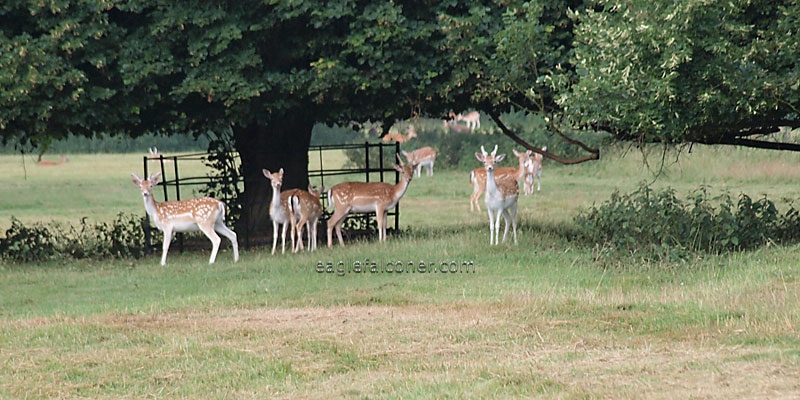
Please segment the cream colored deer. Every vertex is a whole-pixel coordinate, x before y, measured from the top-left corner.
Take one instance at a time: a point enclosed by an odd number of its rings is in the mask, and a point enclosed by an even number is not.
[[[524,195],[529,195],[533,193],[534,177],[537,181],[537,191],[541,190],[541,184],[542,162],[543,158],[542,154],[536,153],[531,156],[525,163],[524,190]],[[542,151],[547,151],[547,146],[542,147]]]
[[[517,202],[519,190],[518,181],[514,180],[509,180],[499,181],[495,179],[495,163],[502,161],[505,157],[505,154],[496,155],[498,147],[497,144],[491,154],[487,154],[483,146],[481,146],[481,153],[475,153],[477,159],[484,164],[487,178],[486,183],[485,203],[489,214],[490,230],[490,245],[495,245],[499,244],[499,233],[500,217],[502,213],[505,224],[503,242],[506,241],[510,222],[513,226],[514,243],[517,244],[516,221]]]
[[[399,164],[394,165],[395,170],[402,174],[400,182],[394,185],[382,182],[344,182],[331,187],[328,191],[328,202],[334,206],[334,213],[328,221],[327,231],[328,247],[332,247],[332,233],[335,228],[340,245],[344,246],[341,230],[345,217],[350,213],[362,213],[375,212],[378,226],[379,241],[384,242],[386,238],[387,211],[395,207],[406,191],[413,177],[414,164],[405,165],[398,154],[397,159]]]
[[[399,133],[393,132],[386,135],[382,138],[382,142],[388,143],[394,141],[398,143],[404,143],[408,141],[413,138],[417,137],[416,131],[413,125],[409,125],[407,129],[406,136]]]
[[[319,220],[323,213],[323,209],[320,200],[320,195],[325,189],[315,190],[310,184],[307,191],[298,191],[289,198],[288,205],[296,223],[297,246],[292,250],[295,252],[303,250],[303,242],[302,237],[304,226],[307,228],[308,236],[308,247],[311,252],[317,249],[317,228]]]
[[[132,172],[133,183],[140,188],[143,198],[146,212],[151,217],[157,228],[163,231],[164,237],[162,251],[161,266],[165,265],[168,251],[171,241],[173,232],[187,232],[200,230],[212,241],[212,250],[209,263],[214,263],[221,240],[216,231],[229,239],[233,245],[234,261],[238,261],[239,257],[237,237],[235,233],[224,224],[226,208],[223,202],[209,197],[197,198],[179,201],[172,201],[158,202],[153,198],[152,187],[158,184],[161,173],[151,174],[148,179],[143,179]]]
[[[401,152],[406,158],[409,163],[416,165],[416,176],[420,178],[422,166],[425,166],[427,170],[427,176],[433,176],[433,168],[437,154],[437,151],[431,147],[427,146],[413,151],[412,152],[402,151]]]
[[[281,192],[284,171],[282,167],[279,171],[272,173],[268,169],[263,169],[262,172],[266,178],[270,180],[273,193],[269,211],[273,226],[273,239],[272,254],[275,254],[278,236],[279,226],[282,226],[281,232],[282,244],[282,254],[285,253],[286,236],[287,230],[291,225],[290,231],[292,250],[295,246],[295,228],[294,224],[295,218],[289,209],[288,202],[291,195],[296,194],[300,190],[294,189]]]
[[[526,171],[526,166],[531,155],[532,151],[528,150],[524,152],[519,152],[515,149],[511,150],[517,158],[519,163],[517,168],[507,167],[499,167],[495,168],[495,174],[496,180],[501,182],[514,181],[518,183],[525,177]],[[470,182],[473,186],[473,192],[470,197],[470,211],[473,212],[476,207],[479,212],[481,210],[479,202],[480,196],[483,195],[486,189],[487,175],[487,170],[483,167],[478,167],[470,172]]]
[[[480,113],[477,111],[473,111],[464,115],[460,113],[455,116],[455,121],[462,121],[466,122],[467,126],[471,131],[480,128]]]
[[[59,161],[57,161],[41,160],[41,155],[37,163],[38,166],[58,166],[68,162],[68,158],[64,155],[61,155]]]

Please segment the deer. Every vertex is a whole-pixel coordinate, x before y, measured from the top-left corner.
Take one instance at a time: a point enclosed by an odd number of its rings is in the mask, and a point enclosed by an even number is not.
[[[454,116],[454,121],[465,121],[470,131],[480,128],[480,113],[477,111],[472,111],[465,115],[460,113]]]
[[[541,184],[542,162],[543,158],[542,154],[536,153],[528,159],[525,163],[524,190],[524,195],[529,195],[533,193],[534,177],[537,181],[537,191],[541,190]],[[542,147],[542,151],[547,151],[547,146]]]
[[[406,158],[409,163],[417,165],[415,170],[417,178],[421,176],[421,170],[424,165],[427,170],[427,176],[433,176],[433,168],[437,154],[437,151],[431,147],[427,146],[410,152],[403,150],[401,152]]]
[[[417,137],[416,131],[413,125],[409,125],[406,135],[403,135],[399,133],[393,132],[386,135],[382,138],[382,142],[388,143],[394,141],[398,143],[404,143],[412,139]]]
[[[292,249],[295,249],[295,216],[290,210],[288,205],[290,197],[301,190],[296,189],[292,189],[285,191],[281,191],[282,183],[284,171],[281,167],[279,171],[272,173],[268,169],[263,169],[262,172],[266,178],[270,180],[273,193],[269,211],[273,226],[273,239],[272,254],[275,254],[278,236],[279,225],[282,225],[281,235],[282,239],[282,249],[281,253],[285,254],[286,235],[287,229],[291,226],[290,232]]]
[[[183,232],[200,231],[204,233],[212,243],[212,251],[208,264],[214,264],[221,240],[217,232],[230,239],[233,249],[235,263],[239,258],[237,235],[224,224],[226,205],[221,201],[210,197],[194,198],[186,200],[157,202],[153,196],[152,187],[158,184],[161,173],[152,174],[146,179],[141,178],[136,173],[131,173],[133,184],[140,188],[146,212],[152,219],[158,229],[162,231],[164,235],[160,265],[166,265],[166,260],[173,232]]]
[[[59,161],[57,161],[41,160],[41,155],[40,157],[37,161],[37,165],[40,166],[58,166],[63,164],[69,161],[67,157],[65,155],[61,155]]]
[[[476,158],[483,163],[486,171],[486,185],[485,202],[489,217],[490,229],[490,245],[499,245],[499,234],[500,216],[502,215],[505,222],[505,227],[503,241],[505,243],[509,229],[509,221],[513,225],[514,243],[517,244],[516,221],[517,202],[519,191],[518,180],[497,180],[495,174],[495,164],[501,161],[505,158],[505,154],[496,155],[498,148],[496,144],[493,150],[489,155],[481,145],[481,153],[475,153]]]
[[[515,149],[511,149],[518,160],[520,165],[516,168],[510,167],[501,167],[495,168],[496,181],[506,181],[513,180],[517,183],[526,176],[526,164],[531,158],[532,151],[528,150],[524,152],[519,152]],[[482,167],[474,168],[470,173],[470,182],[473,186],[473,192],[470,197],[470,211],[472,212],[476,208],[481,211],[479,202],[480,196],[486,191],[487,174],[486,169]]]
[[[344,182],[333,186],[327,191],[328,202],[334,206],[334,211],[328,222],[327,231],[328,247],[332,248],[332,233],[335,228],[340,246],[344,246],[342,235],[342,225],[346,216],[350,213],[362,213],[375,212],[378,226],[378,234],[380,243],[386,241],[387,211],[393,209],[405,193],[413,177],[415,165],[410,163],[405,165],[399,155],[397,156],[398,164],[394,164],[394,169],[402,174],[400,181],[394,185],[382,182]]]
[[[152,147],[148,149],[148,156],[147,156],[149,160],[163,160],[163,162],[171,162],[172,160],[163,156],[158,150],[157,147]]]
[[[303,242],[302,237],[304,226],[307,228],[308,236],[308,247],[311,252],[317,249],[317,230],[318,222],[323,213],[323,209],[320,200],[320,194],[324,191],[324,187],[316,191],[310,184],[307,191],[299,191],[289,197],[288,205],[290,213],[295,216],[296,226],[297,245],[293,250],[294,253],[303,250]]]

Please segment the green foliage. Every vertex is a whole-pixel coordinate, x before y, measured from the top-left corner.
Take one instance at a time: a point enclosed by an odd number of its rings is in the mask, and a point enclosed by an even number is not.
[[[705,186],[696,190],[685,200],[678,199],[674,189],[668,188],[658,192],[643,184],[631,194],[624,195],[615,191],[607,202],[598,207],[593,207],[578,214],[574,219],[583,239],[613,253],[622,252],[639,255],[646,258],[683,257],[690,252],[702,252],[713,253],[753,249],[770,242],[785,242],[797,239],[800,220],[797,209],[792,208],[783,215],[779,214],[774,204],[765,197],[755,201],[746,194],[740,194],[737,202],[727,193],[712,197]]]
[[[229,130],[223,130],[221,134],[208,133],[215,137],[209,141],[208,154],[203,163],[211,169],[207,186],[200,190],[202,194],[222,201],[227,205],[226,220],[231,225],[236,223],[241,216],[243,207],[241,183],[243,179],[235,150],[232,136]]]
[[[0,253],[5,261],[22,263],[31,262],[41,262],[57,259],[77,259],[136,258],[143,256],[145,249],[145,241],[141,218],[133,215],[125,215],[120,213],[112,223],[87,224],[86,218],[82,219],[79,227],[65,227],[56,223],[35,223],[28,227],[12,216],[12,225],[6,232],[4,238],[0,238]]]

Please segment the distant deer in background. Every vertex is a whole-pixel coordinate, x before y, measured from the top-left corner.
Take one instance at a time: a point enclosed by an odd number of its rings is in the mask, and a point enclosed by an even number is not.
[[[42,166],[56,166],[61,165],[69,161],[67,157],[65,155],[61,155],[59,161],[57,161],[41,160],[41,155],[37,161],[37,165]]]
[[[413,138],[417,138],[417,133],[413,125],[409,125],[406,135],[399,134],[394,132],[388,134],[382,138],[382,142],[388,143],[394,141],[398,143],[404,143],[408,141]]]
[[[453,123],[460,121],[464,121],[470,131],[480,128],[480,113],[477,111],[473,111],[466,114],[454,114],[452,111],[449,115]]]
[[[524,191],[525,196],[533,193],[534,178],[537,180],[537,191],[539,191],[541,187],[542,162],[543,158],[542,154],[538,153],[534,154],[525,161]],[[542,147],[542,151],[547,151],[547,146]]]
[[[401,151],[408,161],[408,163],[416,165],[416,176],[420,177],[423,164],[427,169],[427,176],[433,176],[433,168],[437,154],[436,150],[429,146],[426,146],[410,152],[404,151],[406,150]]]
[[[168,158],[163,156],[158,150],[156,147],[153,147],[148,149],[149,151],[148,158],[152,160],[162,160],[165,162],[171,162],[172,160]]]

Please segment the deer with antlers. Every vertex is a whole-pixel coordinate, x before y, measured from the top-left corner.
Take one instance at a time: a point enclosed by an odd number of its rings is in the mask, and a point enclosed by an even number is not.
[[[153,198],[152,187],[158,184],[161,173],[151,174],[148,179],[143,179],[132,172],[133,183],[140,188],[143,197],[145,209],[159,230],[163,231],[164,237],[162,248],[161,266],[165,265],[168,251],[171,241],[173,232],[179,232],[202,231],[212,243],[212,251],[208,264],[214,264],[221,240],[217,232],[228,238],[232,243],[234,255],[234,261],[238,261],[239,257],[237,237],[235,233],[224,224],[226,208],[223,202],[209,197],[195,198],[186,200],[158,202]]]
[[[519,162],[517,168],[509,167],[499,167],[495,168],[495,174],[496,180],[501,182],[512,181],[519,183],[526,175],[526,166],[531,157],[532,151],[528,150],[524,152],[519,152],[515,149],[511,149]],[[473,186],[473,192],[470,197],[470,211],[473,212],[476,207],[479,212],[480,210],[479,197],[485,193],[487,181],[487,170],[483,167],[474,168],[470,173],[470,182]]]
[[[344,246],[342,234],[342,225],[346,216],[350,213],[362,213],[375,212],[378,226],[379,242],[386,241],[387,211],[395,207],[406,191],[413,177],[414,164],[404,164],[401,158],[397,155],[398,164],[394,164],[394,169],[402,174],[401,181],[394,185],[382,182],[344,182],[331,187],[328,191],[328,202],[334,206],[334,212],[328,221],[327,233],[328,247],[332,247],[332,233],[335,228],[340,245]]]
[[[294,216],[292,221],[296,221],[296,226],[297,246],[292,250],[295,252],[303,250],[303,242],[302,238],[304,226],[307,228],[308,240],[308,247],[311,252],[317,249],[317,228],[319,220],[323,213],[323,209],[320,200],[320,195],[325,189],[315,190],[310,184],[307,191],[298,191],[289,197],[288,205],[290,213]]]
[[[490,230],[490,245],[495,245],[499,244],[499,236],[500,216],[502,215],[505,222],[505,226],[503,242],[506,241],[510,222],[513,227],[514,243],[517,244],[516,223],[517,199],[518,199],[519,187],[517,180],[496,180],[495,171],[495,164],[501,161],[505,158],[505,154],[496,155],[498,148],[496,144],[494,149],[490,154],[486,152],[483,146],[481,146],[481,153],[475,153],[477,159],[484,164],[484,168],[486,171],[486,184],[485,203],[489,214]]]
[[[437,154],[437,151],[431,147],[427,146],[410,152],[404,150],[400,152],[405,156],[408,161],[408,163],[416,165],[416,176],[420,178],[422,166],[425,166],[427,170],[427,176],[433,176],[433,168]]]
[[[417,133],[413,125],[409,125],[406,132],[406,136],[399,133],[393,132],[386,135],[382,138],[382,142],[388,143],[394,141],[401,144],[406,142],[412,139],[417,137]]]

